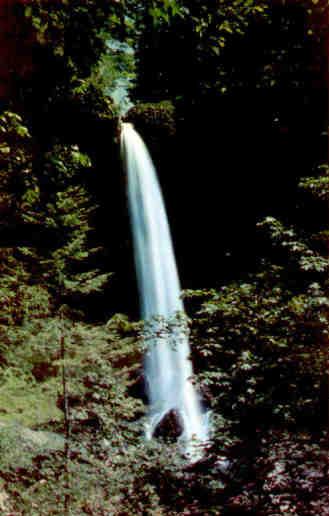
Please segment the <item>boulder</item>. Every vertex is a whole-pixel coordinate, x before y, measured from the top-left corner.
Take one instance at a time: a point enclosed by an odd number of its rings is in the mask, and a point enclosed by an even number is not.
[[[183,432],[183,427],[180,416],[177,410],[172,409],[168,412],[165,415],[158,424],[155,429],[153,433],[154,437],[159,437],[163,438],[176,440],[180,437]]]
[[[64,450],[64,440],[63,436],[52,432],[44,431],[36,431],[22,426],[16,423],[8,423],[0,422],[0,466],[24,467],[31,463],[34,456],[51,452]]]

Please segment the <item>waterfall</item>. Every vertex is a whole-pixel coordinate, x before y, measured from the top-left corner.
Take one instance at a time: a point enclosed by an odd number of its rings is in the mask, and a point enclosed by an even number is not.
[[[191,380],[193,374],[187,328],[184,316],[184,307],[180,295],[180,285],[167,216],[155,168],[145,144],[131,124],[123,123],[121,134],[121,152],[127,176],[128,199],[133,237],[134,252],[141,307],[141,315],[148,328],[147,348],[144,363],[146,381],[150,405],[150,409],[146,431],[146,437],[151,438],[157,426],[170,411],[175,411],[183,430],[180,440],[186,453],[193,459],[200,458],[202,446],[208,439],[208,430],[207,417],[203,410],[199,396]]]

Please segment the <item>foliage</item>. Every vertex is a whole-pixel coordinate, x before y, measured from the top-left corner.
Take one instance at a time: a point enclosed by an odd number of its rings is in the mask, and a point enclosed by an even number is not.
[[[204,294],[205,300],[195,324],[201,324],[195,339],[197,343],[197,352],[200,360],[211,365],[204,374],[203,381],[207,389],[214,409],[224,411],[229,419],[243,418],[244,422],[253,424],[250,414],[254,412],[260,422],[293,423],[301,417],[310,421],[318,416],[325,409],[319,406],[320,383],[325,372],[326,352],[323,342],[327,333],[327,325],[326,316],[328,301],[319,283],[311,282],[304,292],[293,292],[292,288],[295,278],[290,278],[290,283],[281,267],[267,265],[265,271],[258,274],[248,282],[223,287],[219,292],[213,291]]]
[[[2,188],[5,194],[3,208],[9,225],[20,224],[33,226],[36,230],[57,237],[52,245],[43,252],[39,249],[37,253],[30,247],[20,247],[19,252],[28,269],[34,262],[39,260],[39,278],[55,288],[63,295],[78,292],[85,295],[100,288],[108,280],[108,274],[99,275],[96,270],[88,270],[88,258],[97,251],[88,248],[89,219],[93,209],[88,193],[81,183],[81,177],[91,165],[89,157],[81,153],[77,145],[56,145],[44,155],[43,160],[39,167],[32,167],[32,155],[30,151],[29,134],[20,117],[16,114],[7,112],[2,116],[4,136],[2,170]],[[8,127],[9,120],[14,122],[12,127]],[[15,151],[9,155],[10,149]]]
[[[329,173],[329,168],[328,164],[323,164],[318,167],[320,174],[314,177],[306,177],[301,180],[300,185],[303,189],[310,193],[312,196],[321,201],[325,201],[328,200]]]
[[[206,370],[202,379],[214,408],[224,410],[230,420],[245,417],[250,420],[250,412],[256,412],[262,421],[266,416],[266,425],[271,422],[308,424],[323,421],[325,408],[321,403],[327,364],[327,316],[328,312],[327,283],[328,259],[319,253],[314,244],[317,240],[314,235],[300,236],[295,228],[285,228],[283,224],[270,216],[258,225],[269,236],[277,253],[278,264],[264,263],[261,271],[247,281],[224,286],[219,290],[191,292],[191,299],[201,303],[194,324],[194,342],[198,359]],[[301,186],[313,190],[315,184],[318,198],[324,198],[319,186],[326,184],[326,175],[302,180]]]
[[[151,145],[153,141],[157,141],[163,144],[166,140],[175,135],[176,126],[175,119],[175,113],[174,106],[169,102],[164,101],[159,103],[140,103],[130,109],[125,118],[129,122],[133,123],[137,130],[141,132],[141,133]]]
[[[51,51],[55,58],[63,60],[71,76],[77,73],[88,76],[92,67],[104,49],[104,41],[102,37],[102,32],[110,28],[114,30],[121,24],[118,15],[120,8],[117,2],[97,1],[93,0],[68,2],[67,0],[59,0],[49,9],[47,4],[42,0],[38,0],[21,6],[27,25],[32,28],[35,34],[36,41],[40,47],[46,47]]]
[[[272,255],[276,256],[277,264],[264,262],[260,271],[246,280],[226,285],[217,290],[192,291],[186,293],[192,315],[192,340],[195,359],[204,396],[215,414],[213,454],[223,454],[231,459],[238,493],[226,500],[226,510],[246,512],[253,510],[260,514],[325,514],[327,484],[325,478],[327,444],[324,434],[320,445],[316,444],[320,430],[326,426],[328,415],[327,399],[328,387],[328,312],[327,281],[328,259],[320,254],[317,239],[312,235],[301,234],[296,228],[287,228],[276,219],[269,217],[258,225],[270,238],[273,246]],[[314,192],[314,185],[325,185],[325,174],[302,181],[301,186]],[[315,188],[318,198],[323,198],[320,188]],[[217,424],[217,414],[221,414],[224,419]],[[258,480],[250,482],[250,477]]]
[[[216,2],[210,5],[200,2],[177,2],[172,14],[169,9],[164,14],[159,11],[161,2],[156,2],[156,9],[145,10],[143,22],[138,25],[143,28],[140,39],[141,52],[137,51],[138,69],[137,95],[143,98],[158,99],[169,98],[176,102],[183,101],[186,96],[192,97],[195,102],[196,97],[211,91],[225,92],[232,87],[232,61],[230,65],[230,69],[226,68],[225,56],[227,51],[236,41],[246,35],[251,24],[267,16],[268,2],[247,1],[239,2]]]
[[[316,440],[306,432],[291,433],[293,432],[273,430],[261,438],[261,446],[253,466],[253,471],[244,487],[227,501],[227,506],[232,513],[249,514],[253,511],[257,514],[272,515],[290,515],[297,514],[313,516],[326,514],[328,501],[328,485],[326,476],[328,468],[328,442],[324,434],[320,434]]]
[[[111,39],[106,41],[106,50],[102,57],[94,68],[89,81],[101,88],[105,95],[112,97],[115,106],[119,113],[124,112],[129,108],[130,102],[128,96],[129,92],[133,86],[135,78],[135,61],[133,48],[128,45],[117,40]]]
[[[2,193],[1,198],[1,207],[2,223],[4,224],[12,218],[18,219],[19,206],[24,202],[24,194],[30,198],[37,197],[38,193],[37,188],[33,183],[31,167],[31,137],[28,129],[23,123],[22,117],[16,113],[6,111],[1,114],[0,119],[1,142],[0,147],[0,162],[1,170],[0,174],[1,188]],[[29,193],[24,193],[27,189]]]
[[[324,58],[327,35],[326,19],[329,8],[326,0],[315,2],[308,0],[297,3],[284,3],[267,0],[220,1],[211,3],[178,1],[171,15],[169,7],[161,14],[164,2],[159,0],[151,11],[145,3],[144,13],[140,10],[137,19],[141,34],[137,41],[141,48],[137,52],[137,96],[144,99],[160,100],[169,98],[176,103],[198,103],[208,97],[214,99],[234,93],[238,89],[259,90],[259,94],[267,90],[275,95],[286,88],[301,89],[310,89],[310,77],[314,78],[325,69]],[[306,62],[311,54],[312,63]]]

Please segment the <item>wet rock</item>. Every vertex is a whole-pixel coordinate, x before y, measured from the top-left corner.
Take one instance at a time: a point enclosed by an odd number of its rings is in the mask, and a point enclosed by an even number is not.
[[[148,401],[146,383],[143,370],[142,371],[141,369],[136,372],[131,385],[129,389],[129,395],[135,398],[140,399],[141,399],[146,405]]]
[[[171,439],[176,440],[180,437],[183,432],[183,426],[179,414],[177,410],[170,410],[162,419],[155,428],[154,433],[154,437],[168,438]]]

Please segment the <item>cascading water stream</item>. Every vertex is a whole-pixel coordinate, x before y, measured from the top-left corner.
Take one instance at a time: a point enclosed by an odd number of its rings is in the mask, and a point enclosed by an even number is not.
[[[157,426],[166,414],[172,410],[178,413],[183,432],[181,439],[184,444],[185,451],[193,459],[200,457],[202,445],[208,440],[208,430],[207,415],[203,412],[200,400],[191,379],[193,373],[186,325],[184,321],[184,309],[180,294],[180,286],[168,221],[156,171],[148,151],[143,141],[131,124],[123,123],[121,133],[121,152],[127,175],[128,187],[128,198],[133,237],[135,261],[140,295],[142,318],[147,322],[150,336],[147,340],[147,351],[145,357],[145,374],[150,404],[150,411],[146,433],[147,438],[151,438]]]

